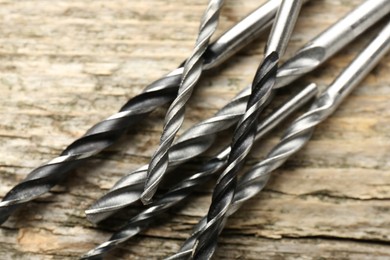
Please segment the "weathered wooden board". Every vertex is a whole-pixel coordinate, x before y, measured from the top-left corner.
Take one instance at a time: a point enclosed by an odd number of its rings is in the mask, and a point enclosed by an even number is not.
[[[194,44],[200,17],[206,5],[206,0],[153,0],[145,1],[123,0],[59,0],[53,1],[37,0],[15,1],[0,1],[0,197],[34,168],[56,156],[68,144],[81,135],[93,124],[117,111],[126,100],[140,92],[144,86],[173,69],[188,56]],[[229,222],[220,242],[217,259],[390,259],[390,75],[390,55],[387,55],[368,77],[329,120],[318,128],[311,142],[276,173],[264,192],[245,205]],[[77,170],[62,184],[9,219],[0,229],[0,259],[74,259],[108,238],[111,233],[97,228],[85,219],[84,210],[127,172],[146,162],[157,145],[165,108],[152,114],[148,120],[130,131],[121,144],[112,148]],[[170,218],[127,243],[111,254],[111,259],[158,259],[174,253],[188,235],[194,223],[206,213],[210,199],[211,184],[199,192],[184,206],[170,213]],[[255,42],[234,58],[217,73],[210,73],[204,77],[189,106],[184,128],[211,115],[250,82],[261,57],[264,43],[263,39]],[[363,1],[361,0],[313,0],[303,10],[286,56],[290,56],[307,41]],[[325,86],[339,73],[370,39],[368,33],[321,68],[304,79]],[[219,28],[220,34],[264,1],[248,0],[244,1],[226,0]],[[281,131],[277,131],[252,154],[249,164],[254,163],[278,140]]]

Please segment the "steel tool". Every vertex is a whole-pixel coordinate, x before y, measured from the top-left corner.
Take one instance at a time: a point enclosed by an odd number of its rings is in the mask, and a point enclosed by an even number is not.
[[[43,165],[33,170],[24,180],[9,191],[0,203],[0,224],[7,220],[10,215],[19,207],[25,203],[34,199],[49,191],[53,186],[61,182],[71,170],[75,168],[87,159],[115,143],[127,130],[133,124],[141,121],[144,117],[155,109],[165,104],[170,102],[175,98],[183,71],[183,67],[181,66],[170,73],[147,86],[142,93],[132,98],[121,108],[119,112],[98,123],[92,127],[80,138],[71,144],[57,157]],[[233,27],[215,42],[209,46],[205,54],[206,62],[203,67],[205,70],[214,68],[219,65],[246,45],[261,34],[262,31],[269,26],[275,15],[278,6],[281,0],[271,0],[260,7]]]
[[[298,77],[313,70],[322,64],[338,51],[366,30],[389,12],[390,8],[390,1],[376,1],[374,2],[367,0],[318,36],[314,38],[278,69],[276,84],[274,87],[281,87]],[[168,171],[173,169],[179,165],[201,154],[211,146],[215,139],[215,134],[230,127],[235,124],[244,113],[246,104],[250,93],[250,86],[248,86],[234,99],[231,101],[214,116],[192,127],[185,132],[170,149],[169,154]],[[89,219],[94,222],[98,222],[116,212],[122,208],[133,203],[139,199],[146,178],[147,164],[127,174],[122,178],[111,188],[109,192],[92,205],[86,212]],[[313,55],[320,49],[323,56]],[[290,64],[298,64],[299,66],[293,66]],[[330,41],[327,35],[331,35]],[[326,42],[322,39],[328,39]]]
[[[240,120],[235,131],[232,139],[231,150],[228,161],[228,165],[219,178],[215,187],[212,197],[212,201],[207,216],[207,226],[200,232],[194,245],[193,258],[201,260],[211,259],[217,246],[218,237],[224,226],[227,213],[233,200],[237,177],[236,176],[245,162],[246,157],[249,153],[254,143],[256,134],[257,124],[257,118],[265,106],[266,102],[270,99],[275,82],[279,59],[283,55],[285,51],[300,10],[303,3],[301,0],[283,0],[279,9],[266,47],[265,56],[256,73],[252,85],[252,92],[249,98],[245,114]]]
[[[281,66],[277,74],[277,80],[275,88],[282,87],[288,84],[317,67],[347,45],[366,30],[385,16],[390,13],[390,1],[386,0],[375,0],[377,1],[366,0],[328,29],[315,38],[298,51],[294,58],[290,59]]]
[[[184,200],[193,192],[193,190],[206,182],[226,164],[228,155],[230,150],[230,145],[224,149],[213,159],[205,163],[197,173],[185,179],[173,187],[165,194],[161,198],[157,199],[144,210],[130,220],[120,231],[115,233],[110,239],[86,254],[83,258],[90,259],[103,255],[115,247],[119,244],[124,242],[144,230],[166,211]],[[257,127],[257,133],[256,138],[257,140],[263,137],[299,108],[305,104],[317,94],[317,88],[315,84],[311,84],[302,90],[263,121]]]
[[[150,202],[151,198],[154,194],[161,179],[160,171],[165,170],[168,166],[168,151],[172,144],[178,131],[180,130],[185,117],[185,107],[190,98],[195,87],[201,76],[203,69],[203,64],[205,63],[204,54],[208,46],[211,37],[216,30],[218,23],[220,11],[223,5],[224,0],[210,0],[209,5],[203,16],[196,44],[192,54],[186,61],[184,65],[182,77],[177,96],[173,101],[166,114],[162,134],[160,138],[160,145],[156,150],[150,161],[145,186],[145,192],[141,195],[141,199],[145,204]]]
[[[297,119],[291,124],[283,135],[280,141],[263,160],[255,165],[241,177],[235,190],[234,198],[231,206],[227,214],[229,216],[237,211],[243,203],[258,194],[264,187],[267,183],[272,172],[279,167],[292,155],[301,149],[310,139],[316,126],[325,120],[332,114],[351,91],[358,85],[380,60],[390,49],[390,23],[383,28],[383,29],[367,47],[352,62],[314,102],[308,111]],[[188,259],[193,254],[193,248],[196,244],[197,238],[208,225],[207,219],[205,216],[196,226],[191,237],[186,240],[179,253],[167,259]]]

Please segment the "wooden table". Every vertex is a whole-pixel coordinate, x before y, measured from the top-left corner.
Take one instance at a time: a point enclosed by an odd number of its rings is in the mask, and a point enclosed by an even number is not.
[[[36,0],[14,1],[0,1],[0,197],[34,168],[56,156],[69,144],[95,123],[116,112],[126,100],[140,92],[144,86],[178,66],[190,53],[195,41],[200,17],[206,5],[207,0],[152,0],[146,1],[124,0],[58,0],[54,1]],[[330,119],[318,127],[311,142],[277,171],[263,193],[253,199],[231,218],[220,240],[217,259],[390,259],[390,75],[390,58],[388,54]],[[110,237],[111,232],[106,229],[99,229],[85,219],[84,210],[96,199],[103,194],[124,174],[147,162],[158,143],[166,107],[155,112],[143,123],[131,129],[121,143],[98,156],[73,172],[66,181],[10,218],[0,229],[0,259],[74,259]],[[164,223],[155,226],[111,253],[109,259],[158,259],[176,252],[198,219],[207,212],[213,182],[200,190],[183,206],[170,212]],[[266,34],[232,59],[216,73],[210,73],[204,76],[189,105],[183,129],[213,114],[241,89],[249,83],[262,56]],[[285,57],[290,56],[301,46],[359,4],[363,0],[313,0],[303,10]],[[298,83],[313,81],[324,87],[332,81],[370,39],[370,32]],[[244,1],[226,0],[218,32],[223,32],[264,1],[248,0]],[[254,164],[276,143],[281,133],[279,129],[253,151],[247,164]],[[286,90],[281,95],[287,95],[293,91]]]

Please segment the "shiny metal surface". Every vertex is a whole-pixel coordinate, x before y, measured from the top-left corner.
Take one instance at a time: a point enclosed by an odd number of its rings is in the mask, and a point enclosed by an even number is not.
[[[148,171],[148,177],[145,186],[145,190],[141,196],[143,203],[149,203],[152,198],[169,167],[169,163],[168,152],[169,148],[172,144],[175,134],[179,129],[183,119],[183,109],[177,109],[183,106],[185,102],[180,102],[176,103],[175,100],[172,105],[172,110],[167,111],[170,115],[166,117],[170,119],[169,120],[164,127],[163,133],[160,146],[152,157]],[[239,47],[247,41],[252,39],[247,35],[252,35],[252,32],[257,30],[264,29],[271,23],[272,19],[271,12],[272,14],[283,1],[270,1],[264,5],[262,10],[256,11],[242,21],[241,25],[235,27],[235,30],[230,30],[230,32],[221,37],[220,41],[226,46],[230,46],[229,49],[225,49],[227,55],[229,50],[233,50]],[[286,44],[286,39],[288,39],[291,33],[292,29],[287,29],[291,26],[286,26],[287,30],[280,32],[281,26],[277,26],[271,41],[273,46],[282,50]],[[285,15],[289,15],[289,24],[294,24],[300,7],[304,1],[298,1],[299,5],[287,6],[281,9],[285,10],[289,9],[291,13],[281,13],[279,20],[283,20]],[[255,23],[256,15],[259,15],[265,18],[259,23]],[[184,97],[188,99],[189,93],[186,93],[181,100],[184,101]],[[223,59],[226,55],[218,55]],[[226,44],[229,42],[233,42],[236,44]],[[218,47],[218,44],[211,46],[214,47]],[[289,1],[284,5],[289,5]]]
[[[268,56],[273,52],[279,53],[279,56],[283,56],[285,52],[290,38],[300,11],[303,3],[303,1],[289,0],[291,1],[282,1],[281,7],[278,10],[276,17],[276,22],[272,28],[271,33],[267,43],[264,56]]]
[[[367,0],[350,12],[336,23],[304,46],[293,59],[291,59],[281,66],[278,72],[277,77],[276,88],[286,86],[303,75],[315,69],[321,64],[343,48],[377,22],[390,12],[390,1],[386,0]]]
[[[314,102],[308,111],[293,122],[283,135],[280,141],[262,161],[256,164],[239,179],[235,192],[234,199],[228,213],[230,215],[237,211],[243,203],[258,194],[264,187],[267,183],[272,172],[279,167],[292,155],[301,149],[310,139],[316,126],[325,120],[335,111],[342,101],[372,69],[378,62],[390,49],[390,22],[362,52]],[[195,227],[190,238],[188,238],[178,253],[168,259],[186,259],[190,258],[198,237],[209,224],[205,220],[205,216]]]
[[[177,96],[173,101],[168,110],[165,116],[164,125],[160,139],[160,143],[153,155],[150,161],[145,184],[144,191],[141,195],[141,201],[145,204],[149,203],[157,190],[158,185],[167,169],[169,160],[168,155],[169,149],[173,143],[177,133],[180,129],[184,121],[186,105],[192,95],[192,93],[202,74],[203,69],[203,65],[205,61],[203,57],[212,36],[215,32],[217,28],[219,17],[223,4],[224,0],[210,0],[207,8],[203,15],[198,35],[195,46],[191,55],[186,61],[183,68],[183,72]]]
[[[171,148],[169,156],[169,164],[168,171],[194,157],[199,155],[211,146],[214,141],[214,135],[223,130],[234,125],[245,111],[245,105],[248,99],[250,92],[250,85],[239,94],[239,95],[223,108],[214,116],[202,122],[187,130],[177,141]],[[93,204],[86,212],[89,219],[94,222],[98,222],[106,218],[124,207],[129,205],[139,200],[140,191],[141,187],[144,182],[148,165],[145,165],[129,173],[116,183],[110,190],[110,191]],[[326,61],[326,59],[319,59],[313,68],[309,63],[307,67],[303,66],[298,67],[294,70],[290,70],[283,65],[279,69],[277,75],[282,72],[287,77],[291,74],[293,79],[297,74],[302,75]],[[310,52],[306,52],[301,49],[294,56],[287,60],[285,64],[291,64],[291,61],[304,64],[306,59],[310,59]],[[370,23],[360,23],[352,30],[361,32],[363,31],[357,27],[362,26],[366,29],[382,17],[377,17],[374,19],[369,19]],[[339,27],[339,22],[348,19],[350,14],[355,13],[354,10],[339,21],[329,28]],[[353,32],[346,31],[344,35],[358,35]],[[225,151],[226,157],[230,152],[230,148]],[[362,9],[360,5],[355,10]],[[383,15],[383,11],[379,14]],[[364,5],[368,4],[365,1]]]
[[[192,257],[197,260],[211,259],[216,249],[219,235],[222,231],[227,217],[227,213],[233,201],[235,188],[237,181],[237,174],[244,164],[247,157],[254,143],[257,129],[257,119],[267,103],[270,99],[276,79],[276,75],[280,56],[284,53],[303,2],[302,0],[283,0],[272,28],[265,54],[264,60],[260,65],[254,77],[252,84],[252,92],[249,98],[245,113],[239,122],[233,135],[231,146],[231,150],[226,168],[219,178],[213,192],[211,204],[207,216],[207,224],[198,236],[194,246]]]
[[[127,130],[130,126],[141,121],[151,112],[157,108],[171,102],[176,97],[178,88],[183,71],[183,67],[179,67],[170,73],[147,86],[142,93],[132,98],[115,114],[94,125],[80,138],[76,140],[65,149],[59,156],[35,169],[21,182],[9,191],[0,204],[0,224],[7,220],[10,214],[25,203],[35,199],[48,191],[55,185],[63,181],[70,171],[74,169],[78,166],[85,160],[98,153],[115,143]],[[257,14],[262,16],[251,16],[250,22],[246,21],[240,22],[229,31],[229,41],[223,40],[214,42],[217,47],[218,51],[215,51],[216,47],[213,47],[207,56],[209,60],[205,67],[209,70],[220,64],[220,62],[235,53],[253,38],[260,35],[261,30],[252,28],[261,28],[261,25],[265,25],[269,24],[269,16],[275,15],[276,11],[276,6],[273,10],[274,3],[270,8],[269,4],[265,4],[257,9]],[[245,30],[245,26],[254,33],[252,34],[239,33]],[[216,56],[223,55],[223,60],[213,56],[213,50]],[[234,44],[235,40],[240,41],[242,44]],[[236,45],[236,48],[230,48],[229,45]],[[275,4],[276,0],[272,0]],[[241,37],[233,37],[235,35]]]
[[[204,67],[208,69],[210,65],[215,66],[219,65],[245,46],[256,38],[265,30],[271,26],[279,6],[282,0],[270,0],[254,11],[225,33],[217,40],[211,44],[206,52],[205,58],[206,62]]]
[[[214,116],[199,123],[190,128],[182,134],[175,144],[169,149],[169,164],[171,169],[206,151],[214,142],[217,133],[229,128],[236,123],[243,114],[250,94],[250,86],[248,86],[226,105],[217,112]],[[88,219],[94,222],[98,222],[106,218],[120,209],[139,200],[143,189],[143,185],[146,179],[148,165],[145,165],[128,174],[122,178],[111,188],[109,192],[93,204],[86,212]]]
[[[282,1],[283,0],[270,0],[254,11],[225,33],[217,40],[209,46],[208,50],[206,51],[204,68],[207,69],[217,66],[246,46],[272,25],[277,11]],[[303,3],[309,2],[309,0],[304,0]]]
[[[199,171],[188,178],[180,182],[170,189],[168,192],[151,204],[144,210],[130,220],[121,230],[117,232],[106,242],[100,245],[86,254],[83,259],[89,259],[103,255],[115,247],[119,244],[124,242],[144,230],[158,218],[164,212],[186,199],[193,191],[196,188],[203,184],[226,165],[227,161],[227,155],[226,151],[230,151],[230,146],[228,146],[212,159],[202,165]],[[273,129],[294,112],[305,104],[317,94],[317,88],[314,84],[310,84],[289,100],[263,121],[257,125],[257,130],[256,139],[262,138]]]

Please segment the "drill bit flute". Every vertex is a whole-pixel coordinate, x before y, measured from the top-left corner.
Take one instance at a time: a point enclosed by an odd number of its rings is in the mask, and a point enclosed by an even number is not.
[[[160,144],[150,161],[144,191],[141,196],[141,199],[144,204],[150,203],[154,194],[157,190],[158,186],[162,179],[168,168],[168,163],[169,159],[168,154],[169,149],[173,142],[174,138],[180,127],[183,121],[184,108],[184,104],[188,99],[193,88],[192,85],[185,89],[183,85],[183,94],[181,94],[179,89],[179,94],[176,100],[172,104],[166,116],[166,121],[164,127],[163,133],[161,137]],[[275,31],[275,35],[282,36],[284,34],[288,35],[289,31],[288,30],[284,31],[282,27],[277,27],[283,30],[279,31]],[[299,0],[299,4],[302,5],[303,1]],[[270,46],[269,50],[273,48],[275,46]],[[291,20],[292,24],[294,24],[294,19]],[[273,41],[268,43],[273,44]]]
[[[179,67],[170,73],[146,87],[142,93],[129,100],[120,110],[119,112],[98,123],[91,128],[79,139],[75,141],[70,145],[57,157],[45,164],[35,169],[20,183],[7,193],[0,204],[0,224],[7,220],[10,214],[25,203],[34,199],[49,191],[55,185],[61,182],[71,170],[75,169],[83,161],[105,149],[117,141],[127,130],[130,126],[139,121],[155,109],[165,104],[170,102],[175,98],[183,71],[183,67]],[[214,68],[222,63],[245,46],[255,38],[269,25],[275,15],[280,0],[271,0],[256,10],[220,37],[217,41],[210,45],[205,54],[206,61],[204,65],[203,69],[210,69]]]
[[[250,93],[250,88],[248,87],[238,94],[234,99],[221,109],[212,117],[201,122],[195,125],[186,131],[169,150],[170,167],[173,168],[185,162],[189,159],[206,151],[213,143],[217,133],[227,129],[237,122],[240,116],[244,113],[246,104]],[[88,219],[96,223],[108,217],[120,209],[139,200],[147,175],[147,170],[149,165],[144,165],[122,178],[111,188],[110,192],[93,204],[86,212]]]
[[[322,33],[299,50],[295,56],[284,63],[277,72],[277,80],[275,88],[286,85],[292,82],[303,75],[313,70],[336,53],[353,40],[364,32],[370,27],[381,19],[386,15],[390,13],[390,1],[386,0],[373,1],[367,0],[342,18],[328,29]]]
[[[231,150],[226,168],[219,178],[215,187],[212,197],[212,201],[207,216],[207,224],[198,237],[194,247],[193,258],[202,260],[211,258],[216,248],[219,235],[224,226],[226,215],[233,200],[236,183],[236,176],[243,165],[246,157],[249,153],[255,140],[257,123],[257,119],[271,95],[273,87],[275,83],[279,57],[284,53],[302,5],[302,1],[291,1],[284,0],[278,11],[265,52],[265,57],[258,69],[255,75],[252,85],[252,92],[249,98],[246,111],[244,115],[238,124],[232,139]]]
[[[223,4],[223,0],[210,0],[208,8],[203,15],[196,44],[192,54],[187,60],[184,65],[182,77],[177,96],[172,103],[167,111],[159,146],[155,152],[150,162],[145,186],[148,195],[141,195],[141,200],[145,203],[149,202],[156,189],[159,182],[158,174],[151,174],[151,170],[162,169],[167,168],[168,152],[174,140],[177,133],[180,129],[184,120],[185,114],[185,107],[190,98],[195,87],[201,76],[203,64],[205,61],[203,57],[211,37],[214,33],[217,27],[219,18],[219,14]]]
[[[235,190],[234,198],[231,206],[228,212],[229,216],[236,212],[244,202],[252,198],[260,192],[268,182],[271,172],[281,166],[287,159],[298,151],[309,141],[316,126],[328,118],[338,107],[346,97],[365,77],[374,67],[379,61],[390,49],[390,24],[389,22],[375,38],[352,62],[314,102],[308,111],[293,122],[283,135],[280,141],[263,160],[255,165],[241,177]],[[191,237],[186,240],[179,253],[169,258],[170,260],[185,259],[189,258],[193,252],[192,248],[195,244],[198,236],[207,225],[206,217],[204,217],[196,226]]]
[[[389,12],[390,8],[390,1],[382,0],[373,2],[368,0],[359,6],[308,43],[278,69],[276,81],[274,88],[279,88],[284,86],[300,76],[313,70],[319,66],[354,39],[370,27]],[[214,134],[226,129],[236,123],[245,111],[245,105],[250,94],[250,85],[231,101],[214,116],[202,122],[187,130],[170,149],[169,154],[168,171],[203,152],[211,146],[214,141]],[[139,199],[141,185],[145,182],[148,165],[145,165],[129,173],[118,181],[110,190],[107,194],[102,197],[86,211],[88,218],[94,222],[98,222],[114,213],[124,207],[131,204]]]
[[[86,254],[82,259],[91,259],[95,257],[101,256],[121,243],[122,243],[144,230],[158,218],[162,214],[188,197],[196,187],[198,187],[207,181],[226,164],[228,155],[230,150],[230,145],[224,149],[213,159],[202,165],[200,171],[190,177],[183,180],[173,187],[165,194],[147,206],[147,208],[135,216],[119,231],[114,234],[110,239]],[[256,139],[258,140],[267,134],[290,115],[305,104],[318,93],[315,84],[310,84],[264,120],[257,126],[257,132]]]

